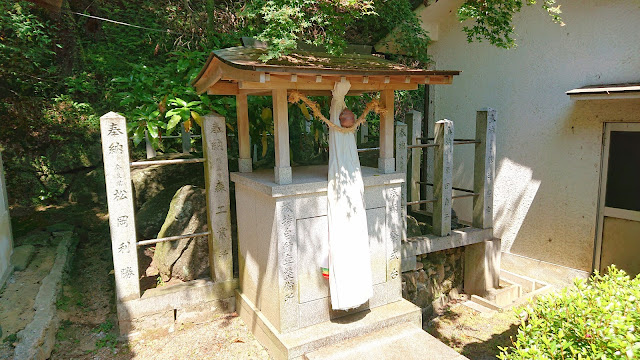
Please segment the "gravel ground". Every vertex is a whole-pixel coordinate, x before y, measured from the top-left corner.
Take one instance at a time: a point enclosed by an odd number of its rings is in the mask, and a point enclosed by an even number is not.
[[[515,337],[520,321],[513,308],[504,312],[480,313],[459,303],[451,306],[443,311],[443,313],[425,324],[424,329],[429,333],[471,360],[486,360],[495,359],[500,352],[498,346],[505,347],[511,345],[511,337]]]
[[[235,314],[220,316],[202,323],[194,324],[186,324],[179,326],[171,333],[163,332],[149,333],[142,338],[129,343],[129,351],[121,354],[117,359],[147,359],[162,360],[203,358],[208,359],[253,359],[266,360],[270,359],[265,349],[260,345],[240,318]]]

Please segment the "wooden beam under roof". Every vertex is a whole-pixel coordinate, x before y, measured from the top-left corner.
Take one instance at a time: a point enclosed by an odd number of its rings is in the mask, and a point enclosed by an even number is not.
[[[289,90],[312,91],[320,92],[332,90],[335,82],[340,81],[340,77],[322,77],[321,81],[317,82],[315,77],[299,76],[293,82],[291,75],[285,76],[280,75],[276,76],[271,76],[269,81],[263,83],[257,82],[236,82],[229,80],[220,80],[208,87],[206,92],[210,95],[237,95],[241,93],[245,93],[251,95],[255,93],[264,93],[275,88],[285,88]],[[418,84],[452,84],[452,76],[434,76],[432,77],[423,77],[412,79],[407,83],[405,79],[403,82],[392,80],[388,83],[377,81],[365,80],[364,77],[346,77],[352,84],[350,94],[355,91],[359,93],[374,92],[387,89],[400,90],[416,90]]]
[[[321,92],[332,90],[335,82],[345,79],[350,81],[352,93],[372,92],[387,90],[415,90],[419,84],[451,84],[454,76],[459,74],[459,71],[442,71],[418,69],[370,55],[354,54],[346,54],[340,57],[334,55],[301,51],[264,63],[257,59],[264,49],[246,48],[239,47],[220,50],[212,52],[207,62],[193,83],[198,93],[207,92],[214,95],[260,94],[275,89],[280,89]]]
[[[308,90],[333,90],[335,82],[340,82],[339,78],[332,81],[323,80],[322,82],[301,84],[288,81],[276,80],[272,78],[272,80],[264,83],[254,82],[239,82],[238,86],[240,90],[278,89],[297,90],[303,91]],[[415,83],[390,83],[386,84],[382,83],[365,83],[351,82],[351,90],[358,91],[368,91],[370,92],[386,90],[416,90],[419,85]]]

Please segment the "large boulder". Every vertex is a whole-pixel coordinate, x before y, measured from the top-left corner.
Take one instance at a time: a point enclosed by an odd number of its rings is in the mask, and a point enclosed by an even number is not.
[[[169,191],[174,192],[186,184],[192,184],[200,187],[204,187],[204,168],[202,163],[191,163],[189,164],[175,164],[168,166],[155,165],[151,166],[134,168],[131,172],[131,176],[137,207],[139,208],[145,203],[156,196],[165,189]],[[157,157],[152,160],[157,160],[181,158],[192,158],[195,156],[178,154],[180,155],[166,155],[162,157]]]
[[[173,241],[157,243],[151,266],[158,270],[159,274],[165,282],[175,278],[185,281],[193,280],[207,275],[209,271],[209,253],[207,236],[189,238]],[[207,231],[206,189],[190,185],[186,185],[180,188],[172,198],[166,218],[158,234],[158,238],[202,232]]]
[[[422,231],[421,230],[420,225],[416,219],[416,218],[410,215],[407,215],[407,237],[409,238],[417,236],[420,236]]]
[[[140,239],[147,239],[156,238],[162,227],[167,216],[172,199],[176,192],[176,189],[164,189],[155,196],[144,203],[136,214],[136,228],[137,234]]]

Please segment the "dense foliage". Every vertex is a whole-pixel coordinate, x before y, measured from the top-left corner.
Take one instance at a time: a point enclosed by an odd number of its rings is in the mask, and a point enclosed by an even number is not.
[[[503,349],[499,358],[512,360],[529,359],[629,359],[640,356],[640,338],[638,330],[640,326],[640,277],[631,278],[623,271],[611,266],[605,275],[596,273],[589,281],[577,280],[574,288],[564,289],[561,293],[548,295],[537,300],[534,306],[526,309],[528,316],[527,322],[521,325],[512,347]]]
[[[204,1],[176,0],[150,1],[64,0],[61,12],[50,12],[28,1],[0,1],[0,148],[3,154],[11,202],[28,202],[39,203],[72,197],[70,186],[88,172],[100,168],[99,116],[109,111],[120,112],[127,118],[137,157],[144,149],[140,143],[146,131],[156,149],[166,153],[182,149],[177,141],[168,138],[182,125],[197,134],[199,118],[213,110],[227,117],[229,133],[235,133],[235,100],[230,97],[197,95],[189,83],[203,64],[210,50],[239,45],[241,36],[254,36],[270,43],[269,57],[279,56],[303,43],[321,46],[333,53],[340,53],[348,43],[373,45],[383,40],[392,31],[395,45],[405,56],[400,60],[426,62],[429,38],[413,11],[423,1],[415,0],[208,0]],[[326,131],[320,122],[308,116],[304,107],[291,106],[291,138],[294,163],[326,161]],[[261,164],[268,167],[273,160],[273,122],[270,114],[271,100],[265,97],[250,97],[251,143],[256,144]],[[466,2],[467,18],[476,22],[478,37],[489,37],[506,31],[519,2],[514,0],[511,7],[502,8],[494,4],[494,8],[505,10],[499,15],[506,27],[493,26],[492,11],[485,12],[476,4],[493,2]],[[398,92],[396,110],[400,117],[407,108],[421,109],[424,88],[416,92]],[[369,98],[349,98],[349,106],[358,112]],[[377,117],[371,116],[370,138],[375,139],[377,132]],[[230,136],[230,157],[236,156],[236,145]],[[329,102],[321,101],[327,110]]]
[[[380,40],[388,33],[395,29],[395,42],[402,53],[422,61],[427,62],[428,34],[420,26],[419,19],[413,11],[413,6],[409,1],[385,0],[325,0],[321,1],[301,0],[255,0],[249,2],[244,12],[250,18],[255,20],[257,38],[268,43],[270,51],[263,60],[277,57],[297,47],[300,42],[325,47],[331,53],[341,54],[349,41],[357,43],[374,43]]]

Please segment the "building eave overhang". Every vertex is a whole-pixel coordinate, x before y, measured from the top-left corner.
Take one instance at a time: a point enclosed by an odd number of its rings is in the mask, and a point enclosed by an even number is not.
[[[565,93],[570,96],[571,99],[578,100],[602,100],[625,99],[640,99],[640,83],[628,83],[624,84],[618,84],[596,85],[587,86],[570,90]]]

